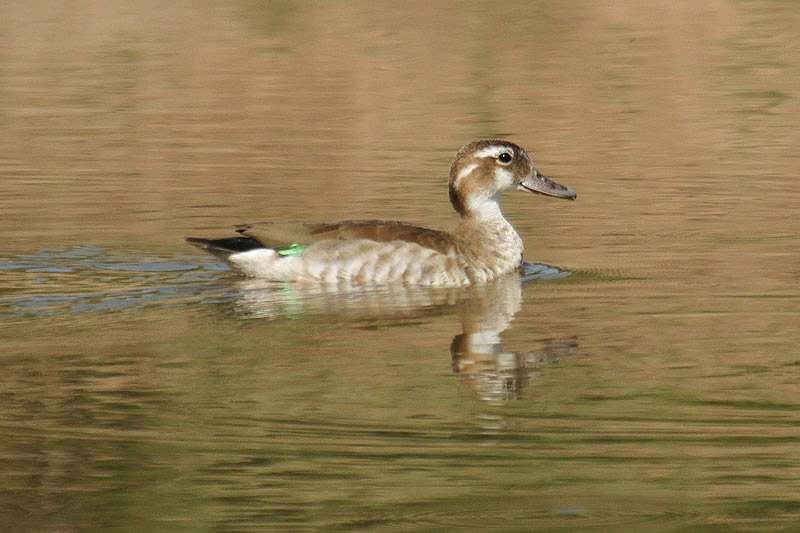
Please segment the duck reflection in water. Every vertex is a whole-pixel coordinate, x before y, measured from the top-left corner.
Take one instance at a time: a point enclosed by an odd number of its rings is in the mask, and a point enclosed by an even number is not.
[[[501,404],[506,401],[518,399],[529,380],[537,368],[558,362],[560,358],[576,350],[578,345],[575,338],[559,338],[543,340],[539,349],[515,352],[506,351],[502,344],[501,333],[509,327],[522,302],[522,282],[533,279],[550,279],[566,276],[568,272],[545,266],[524,263],[521,272],[501,278],[495,283],[473,288],[471,296],[460,302],[458,309],[461,319],[462,333],[455,336],[450,347],[453,371],[461,376],[464,388],[477,398],[495,404]]]
[[[274,319],[308,317],[320,317],[338,322],[350,322],[418,318],[454,314],[460,317],[461,332],[455,335],[450,347],[453,370],[461,376],[464,388],[477,398],[494,404],[516,399],[537,368],[554,363],[577,348],[575,338],[562,338],[539,341],[539,347],[528,351],[512,352],[503,350],[501,334],[508,328],[522,304],[524,281],[558,279],[571,273],[553,267],[524,263],[520,269],[483,285],[453,288],[432,288],[398,285],[364,287],[348,284],[290,284],[253,279],[241,280],[235,304],[238,313],[245,317]]]

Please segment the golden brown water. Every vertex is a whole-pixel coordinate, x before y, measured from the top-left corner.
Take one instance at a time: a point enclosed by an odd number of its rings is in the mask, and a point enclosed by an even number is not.
[[[141,530],[619,530],[743,531],[800,529],[800,261],[800,81],[800,9],[785,1],[676,3],[604,2],[361,3],[282,2],[19,2],[0,5],[0,169],[3,251],[0,257],[0,527],[14,531]],[[337,290],[244,282],[182,242],[184,235],[224,236],[235,223],[256,220],[400,219],[440,228],[455,224],[445,190],[450,158],[463,143],[487,136],[502,136],[529,148],[541,172],[579,191],[574,204],[515,194],[504,198],[504,211],[523,237],[529,262],[525,275],[467,291]]]

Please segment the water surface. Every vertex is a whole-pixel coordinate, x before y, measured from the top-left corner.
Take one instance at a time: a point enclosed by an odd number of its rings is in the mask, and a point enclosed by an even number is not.
[[[0,182],[3,186],[0,269],[0,525],[14,531],[144,530],[230,531],[631,530],[724,531],[789,530],[800,528],[800,351],[800,251],[799,52],[800,14],[791,2],[765,1],[646,6],[636,2],[413,4],[401,11],[387,3],[217,2],[120,2],[11,4],[0,7]],[[446,173],[455,150],[472,139],[506,137],[528,148],[542,173],[579,191],[576,203],[509,193],[502,207],[526,243],[526,269],[483,287],[451,290],[304,286],[243,280],[181,241],[185,235],[222,236],[242,221],[388,218],[445,228],[455,223],[446,195]]]

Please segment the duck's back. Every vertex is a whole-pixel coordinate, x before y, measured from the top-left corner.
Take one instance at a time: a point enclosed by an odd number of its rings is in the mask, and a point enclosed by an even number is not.
[[[385,243],[399,241],[413,243],[446,254],[453,248],[453,237],[449,233],[415,225],[394,221],[372,220],[350,220],[333,223],[254,223],[238,226],[237,231],[242,235],[254,239],[267,247],[278,249],[295,245],[310,245],[317,242],[330,240],[343,241],[365,239],[371,241]]]

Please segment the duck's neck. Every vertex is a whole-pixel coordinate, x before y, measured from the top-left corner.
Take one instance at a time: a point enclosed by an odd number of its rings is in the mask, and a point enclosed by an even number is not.
[[[471,209],[462,214],[462,218],[454,232],[463,245],[465,250],[470,250],[467,254],[469,262],[477,267],[486,269],[498,274],[509,271],[519,266],[522,260],[523,246],[522,240],[509,222],[504,217],[496,200],[491,199],[484,202],[476,202],[470,205]]]

